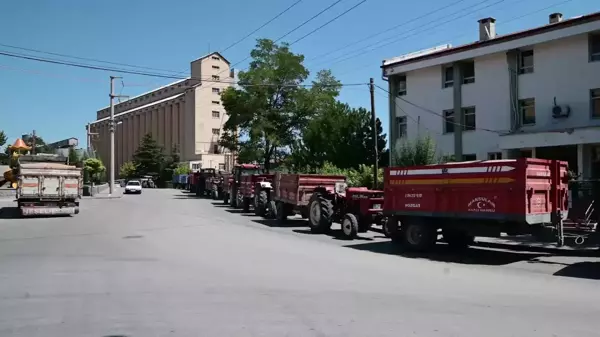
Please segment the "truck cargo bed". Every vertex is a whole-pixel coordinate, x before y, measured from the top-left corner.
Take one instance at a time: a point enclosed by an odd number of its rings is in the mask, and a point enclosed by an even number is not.
[[[274,185],[274,195],[273,200],[278,201],[297,206],[307,206],[313,193],[316,188],[323,188],[330,191],[334,190],[336,183],[342,183],[346,182],[346,176],[330,175],[306,174],[287,174],[278,172],[275,176]]]

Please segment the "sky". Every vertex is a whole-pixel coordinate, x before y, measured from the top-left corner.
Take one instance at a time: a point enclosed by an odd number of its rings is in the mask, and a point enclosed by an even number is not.
[[[126,1],[34,0],[30,1],[4,1],[0,14],[0,52],[9,52],[104,67],[125,67],[15,49],[9,46],[158,69],[162,71],[131,68],[126,69],[182,76],[189,76],[189,62],[209,52],[221,51],[263,24],[298,0],[239,0],[219,1],[197,0],[130,0]],[[441,0],[415,1],[366,0],[342,0],[321,15],[288,36],[282,41],[292,42],[353,7],[358,6],[290,47],[293,52],[305,55],[305,65],[313,75],[322,69],[330,69],[343,84],[367,83],[372,76],[377,85],[387,88],[387,83],[381,77],[381,60],[448,43],[454,46],[474,41],[478,38],[478,19],[491,16],[497,19],[497,34],[505,34],[547,24],[549,13],[560,12],[567,18],[600,11],[600,3],[596,0]],[[0,55],[0,130],[4,130],[10,142],[33,130],[48,143],[71,137],[78,137],[81,147],[86,147],[85,124],[96,119],[96,111],[109,105],[109,75],[122,76],[122,81],[116,83],[117,94],[134,96],[174,81],[169,79],[76,68]],[[251,36],[224,52],[224,56],[239,70],[244,70],[248,63],[246,59],[258,38],[278,38],[338,0],[303,0],[289,11]],[[369,89],[366,85],[344,87],[338,99],[355,107],[370,107]],[[388,124],[387,93],[376,88],[376,112],[387,132]]]

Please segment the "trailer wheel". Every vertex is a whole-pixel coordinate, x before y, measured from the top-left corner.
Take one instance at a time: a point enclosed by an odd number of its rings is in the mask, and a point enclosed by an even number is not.
[[[354,239],[357,235],[359,228],[358,221],[355,215],[351,213],[346,213],[342,221],[342,233],[344,238],[349,239]]]
[[[286,208],[284,203],[280,201],[277,201],[275,209],[276,209],[275,214],[276,220],[279,225],[283,225],[287,219]]]
[[[391,238],[392,236],[392,234],[390,228],[390,219],[387,217],[383,217],[380,221],[383,233],[387,238]]]
[[[255,200],[256,200],[255,207],[254,212],[255,210],[255,215],[260,216],[264,216],[266,212],[266,209],[268,201],[268,196],[266,191],[262,190],[257,196]]]
[[[277,204],[274,200],[270,200],[268,204],[267,215],[270,219],[277,219]]]
[[[309,223],[312,231],[316,233],[320,233],[329,231],[331,227],[333,218],[333,206],[332,202],[320,194],[314,194],[311,198],[309,205]]]
[[[451,248],[456,249],[462,250],[467,248],[474,243],[474,237],[463,231],[454,230],[448,229],[442,229],[442,233],[444,241],[448,243]]]
[[[402,233],[403,243],[408,249],[418,251],[424,251],[432,247],[436,243],[437,237],[437,229],[420,219],[410,219],[407,223],[403,223]]]
[[[250,198],[246,197],[243,197],[242,202],[242,210],[244,213],[248,213],[250,210],[250,204],[251,202]]]

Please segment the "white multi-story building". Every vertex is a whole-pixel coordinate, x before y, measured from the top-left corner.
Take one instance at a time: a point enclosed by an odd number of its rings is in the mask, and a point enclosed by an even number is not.
[[[388,78],[390,97],[390,134],[392,154],[400,139],[410,140],[426,134],[434,138],[439,153],[469,160],[527,157],[568,160],[571,168],[585,177],[600,176],[597,163],[600,157],[600,12],[564,20],[561,13],[550,14],[548,25],[505,35],[496,35],[495,18],[479,19],[479,41],[455,47],[446,45],[384,61],[382,68],[384,78]]]

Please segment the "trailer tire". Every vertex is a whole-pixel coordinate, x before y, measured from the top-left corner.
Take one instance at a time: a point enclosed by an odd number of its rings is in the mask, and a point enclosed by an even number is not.
[[[251,201],[250,198],[246,197],[242,197],[242,210],[244,213],[248,213],[250,210],[250,205]]]
[[[407,249],[415,251],[425,251],[431,248],[437,242],[437,229],[421,219],[415,218],[408,221],[402,225],[402,238],[403,244]]]
[[[284,203],[280,201],[279,200],[276,204],[275,211],[275,215],[277,222],[278,225],[283,225],[287,219],[286,208]]]
[[[359,229],[358,221],[355,215],[351,213],[346,213],[342,221],[342,234],[345,239],[351,240],[355,238],[357,236]]]
[[[381,220],[381,225],[383,233],[387,238],[391,238],[392,236],[392,234],[390,228],[390,219],[387,217],[383,217]]]
[[[442,233],[444,241],[453,249],[462,250],[467,248],[474,243],[474,236],[470,235],[463,231],[452,230],[444,229]]]
[[[257,195],[255,207],[255,215],[260,216],[264,216],[266,212],[266,209],[268,201],[268,195],[266,191],[262,190],[263,191],[260,191],[258,195]]]
[[[272,200],[268,203],[267,215],[269,218],[274,219],[278,218],[277,217],[277,205],[276,201]]]
[[[331,201],[322,195],[317,193],[312,196],[309,205],[309,222],[312,232],[319,233],[324,233],[329,231],[331,227],[334,213],[333,209],[333,205]]]

